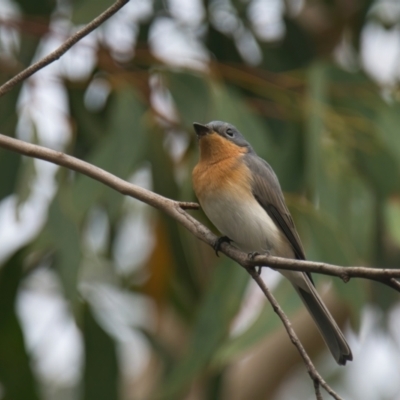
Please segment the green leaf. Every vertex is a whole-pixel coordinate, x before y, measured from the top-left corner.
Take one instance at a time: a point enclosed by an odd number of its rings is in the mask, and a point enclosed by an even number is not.
[[[2,267],[0,271],[0,380],[1,385],[4,390],[4,400],[38,400],[39,398],[33,374],[31,370],[31,361],[25,347],[23,333],[17,316],[15,312],[17,294],[22,278],[23,260],[24,260],[22,249],[11,257]]]
[[[210,97],[209,88],[206,77],[186,72],[171,72],[173,71],[163,73],[167,81],[167,85],[175,102],[182,120],[186,128],[191,129],[193,122],[208,123],[207,119],[209,112],[208,108],[210,104]]]
[[[88,305],[84,307],[83,324],[83,329],[85,352],[84,381],[83,400],[116,400],[120,398],[118,393],[119,375],[119,370],[116,352],[116,345],[113,339],[104,330],[95,319]]]
[[[378,141],[371,141],[369,144],[369,149],[366,151],[355,151],[355,161],[360,171],[360,174],[365,176],[367,180],[382,197],[384,197],[400,189],[399,175],[399,169],[398,164],[392,154]]]
[[[133,89],[129,86],[115,92],[111,101],[107,126],[107,134],[94,149],[88,158],[89,162],[123,179],[127,179],[132,172],[144,158],[147,138],[143,123],[144,108]],[[105,205],[110,213],[111,218],[115,218],[117,211],[123,200],[123,196],[103,184],[83,175],[78,175],[73,189],[72,200],[75,205],[76,218],[81,221],[90,206],[99,201]]]
[[[394,199],[386,203],[385,208],[385,224],[388,228],[388,231],[392,240],[396,242],[396,243],[400,248],[400,203],[396,200],[398,199]]]
[[[4,149],[0,149],[0,200],[9,195],[13,193],[16,187],[17,183],[18,172],[21,161],[21,157],[20,155],[9,150]]]
[[[78,227],[73,218],[73,214],[71,210],[71,205],[63,194],[65,191],[61,190],[52,203],[49,210],[48,222],[43,233],[44,241],[54,249],[54,263],[55,269],[59,276],[64,290],[64,294],[71,303],[75,312],[78,304],[78,291],[77,287],[78,279],[78,272],[80,267],[82,255],[80,240],[80,233]]]
[[[392,104],[388,104],[381,102],[377,108],[376,113],[376,119],[379,130],[379,135],[383,142],[387,150],[391,152],[395,158],[398,165],[400,164],[400,148],[399,131],[398,131],[400,124],[400,105],[397,103]]]
[[[39,15],[42,19],[45,16],[49,16],[56,4],[56,0],[35,0],[35,2],[28,0],[15,0],[21,8],[24,14],[31,15],[38,17]]]
[[[273,142],[271,134],[261,118],[255,114],[251,108],[247,104],[244,97],[242,97],[238,91],[229,86],[225,86],[216,82],[211,83],[212,105],[210,112],[210,120],[220,120],[228,122],[236,126],[239,130],[246,138],[257,152],[259,156],[272,162],[276,157],[276,149]]]
[[[175,269],[171,284],[171,294],[176,304],[187,318],[191,318],[192,311],[199,293],[199,288],[195,278],[194,266],[192,262],[192,257],[185,250],[181,235],[181,226],[174,220],[162,213],[160,215],[164,222],[167,230],[168,238],[169,243],[172,249],[172,254],[174,258]],[[180,194],[178,186],[175,180],[174,171],[174,165],[169,155],[165,150],[163,145],[164,139],[164,131],[157,129],[152,129],[149,133],[148,159],[152,166],[153,190],[157,193],[168,198],[179,200]]]
[[[215,352],[223,342],[228,332],[231,321],[236,314],[240,306],[246,285],[248,281],[248,276],[244,270],[228,259],[224,259],[216,268],[210,285],[200,306],[187,352],[180,364],[175,368],[169,376],[159,397],[163,399],[183,398],[182,393],[197,375],[207,366]]]
[[[223,62],[242,63],[242,58],[237,48],[233,35],[227,35],[214,28],[213,24],[209,24],[206,39],[206,45],[208,49],[218,61]]]
[[[339,218],[338,223],[323,212],[318,212],[311,207],[297,204],[291,210],[301,237],[306,249],[306,254],[308,259],[326,262],[343,266],[350,265],[354,265],[359,259],[351,240],[348,231],[342,228]],[[339,278],[330,278],[341,297],[347,301],[353,312],[353,326],[358,326],[362,308],[364,307],[366,300],[366,284],[360,280],[352,281],[346,285]],[[314,273],[314,279],[318,282],[319,276]]]
[[[31,193],[32,187],[32,183],[36,176],[36,170],[35,165],[34,158],[28,157],[23,161],[18,173],[16,192],[18,198],[17,203],[17,213],[20,206],[26,202],[29,197]]]
[[[266,302],[258,316],[252,324],[242,333],[236,337],[231,338],[224,343],[222,345],[215,354],[212,361],[212,366],[220,369],[232,362],[235,358],[249,349],[276,329],[283,325],[280,320],[273,311],[269,302]],[[298,295],[288,280],[283,279],[274,291],[274,295],[281,306],[289,317],[294,314],[302,305]]]
[[[327,84],[326,66],[322,63],[316,63],[309,69],[308,76],[308,98],[307,117],[305,157],[305,172],[307,188],[309,190],[312,200],[315,201],[317,194],[318,182],[324,180],[323,171],[323,153],[321,148],[325,130],[324,120]]]
[[[91,81],[79,82],[79,84],[73,83],[69,81],[64,81],[68,94],[70,114],[74,131],[73,155],[78,158],[85,159],[96,144],[103,137],[109,112],[108,102],[106,102],[104,108],[95,112],[88,109],[85,103],[85,94]]]
[[[327,215],[322,212],[316,211],[312,206],[304,204],[294,204],[290,209],[303,242],[306,248],[306,254],[308,259],[313,260],[317,260],[340,265],[351,265],[352,261],[357,259],[357,255],[348,238],[345,232],[341,231],[336,223]]]
[[[85,24],[89,22],[103,12],[114,3],[109,0],[75,0],[74,5],[72,17],[71,19],[72,23],[79,25],[80,24]]]

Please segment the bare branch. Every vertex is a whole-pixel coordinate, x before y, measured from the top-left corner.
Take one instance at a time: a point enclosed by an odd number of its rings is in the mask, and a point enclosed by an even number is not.
[[[304,361],[310,376],[313,381],[316,398],[321,399],[320,387],[324,388],[334,399],[341,400],[340,396],[331,389],[319,374],[292,328],[289,320],[261,278],[256,272],[254,267],[267,265],[277,269],[301,270],[307,272],[316,272],[341,278],[344,282],[348,282],[351,277],[365,278],[384,283],[400,292],[400,283],[396,278],[400,278],[400,269],[384,269],[360,267],[344,267],[323,263],[288,259],[263,255],[259,255],[252,259],[245,253],[224,242],[221,246],[222,252],[245,268],[259,286],[270,302],[274,310],[282,321],[292,342],[296,347]],[[61,152],[56,151],[40,146],[31,144],[0,134],[0,147],[28,156],[48,161],[86,175],[110,187],[123,194],[137,199],[166,213],[186,228],[196,237],[212,247],[218,238],[207,228],[185,211],[185,209],[196,209],[200,206],[196,203],[180,202],[169,199],[125,181],[106,171],[93,165]]]
[[[293,270],[301,270],[305,272],[310,272],[321,273],[327,275],[339,277],[346,283],[352,278],[364,278],[380,282],[400,292],[400,282],[396,278],[400,278],[400,269],[385,269],[356,266],[343,267],[321,262],[305,261],[291,259],[287,259],[279,257],[273,257],[266,255],[259,255],[251,259],[248,257],[243,261],[246,267],[249,268],[253,266],[267,266],[278,269]]]
[[[130,183],[98,167],[69,155],[40,146],[32,144],[0,134],[0,147],[5,148],[24,155],[44,160],[68,168],[97,180],[123,194],[135,198],[167,213],[183,225],[198,238],[208,244],[213,246],[217,238],[214,234],[190,215],[182,210],[189,209],[199,209],[198,203],[180,202],[169,199]],[[400,282],[395,278],[400,278],[400,269],[385,269],[356,266],[344,267],[325,263],[282,258],[265,255],[257,255],[252,259],[245,253],[226,243],[222,243],[220,251],[247,269],[257,266],[268,266],[275,269],[294,270],[300,270],[306,272],[313,272],[341,278],[344,282],[348,282],[350,278],[363,278],[385,283],[400,292]]]
[[[198,203],[180,202],[171,200],[123,180],[108,172],[91,164],[61,152],[52,150],[44,147],[32,144],[0,134],[0,147],[8,149],[27,156],[48,161],[53,163],[70,169],[88,176],[114,189],[122,194],[130,196],[161,210],[165,211],[173,207],[182,207],[182,209],[199,209]]]
[[[298,350],[307,368],[307,371],[314,383],[314,388],[317,400],[322,399],[319,386],[323,387],[335,400],[343,400],[325,381],[319,374],[307,353],[296,335],[288,318],[266,285],[261,277],[254,268],[249,268],[248,272],[256,282],[271,304],[275,313],[279,316],[292,342]]]
[[[60,58],[64,54],[75,44],[90,33],[113,15],[126,4],[130,1],[128,0],[117,0],[114,4],[88,24],[64,42],[61,46],[44,58],[28,67],[15,76],[0,87],[0,97],[12,89],[16,85],[29,77],[39,70]]]

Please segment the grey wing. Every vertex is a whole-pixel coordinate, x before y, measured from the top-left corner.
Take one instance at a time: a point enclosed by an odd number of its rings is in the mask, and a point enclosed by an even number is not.
[[[254,197],[283,232],[292,246],[297,259],[305,259],[305,254],[299,237],[287,207],[277,178],[271,167],[254,153],[248,153],[245,157],[245,161],[252,172],[253,181],[252,188]],[[339,365],[344,365],[348,360],[352,360],[352,355],[351,350],[344,336],[313,286],[311,275],[303,272],[281,271],[291,282],[300,296],[317,325],[328,347]]]
[[[247,165],[251,169],[253,180],[252,185],[253,195],[257,201],[280,228],[287,238],[293,249],[297,259],[305,260],[305,253],[300,239],[289,211],[286,205],[279,182],[274,172],[267,162],[252,152],[245,155],[244,159]]]

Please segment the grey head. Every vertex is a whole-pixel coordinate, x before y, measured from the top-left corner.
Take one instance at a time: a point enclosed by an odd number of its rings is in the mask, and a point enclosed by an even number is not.
[[[193,123],[194,128],[199,139],[200,137],[210,134],[215,133],[241,147],[246,147],[252,150],[250,143],[248,142],[235,126],[226,122],[218,121],[213,121],[204,125],[199,123]]]

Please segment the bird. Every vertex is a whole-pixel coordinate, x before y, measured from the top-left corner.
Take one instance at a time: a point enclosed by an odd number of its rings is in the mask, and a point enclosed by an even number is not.
[[[278,178],[272,168],[265,160],[258,156],[250,144],[234,125],[220,121],[213,121],[206,124],[193,123],[194,129],[197,135],[200,152],[199,160],[192,173],[193,189],[203,210],[209,219],[223,235],[216,242],[214,247],[217,253],[222,242],[228,242],[250,255],[265,253],[274,256],[302,260],[306,259],[302,243],[284,199]],[[344,365],[353,359],[351,350],[343,334],[317,292],[310,274],[300,271],[279,270],[291,283],[314,320],[328,348],[339,365]]]

